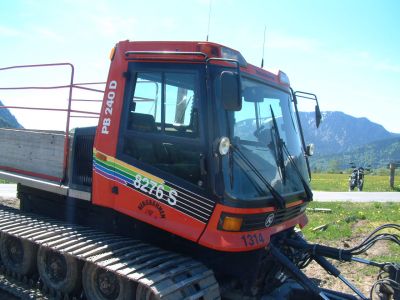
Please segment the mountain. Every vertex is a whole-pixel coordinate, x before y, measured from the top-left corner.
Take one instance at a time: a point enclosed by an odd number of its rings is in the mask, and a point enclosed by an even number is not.
[[[315,116],[313,112],[301,112],[300,116],[302,123],[306,144],[314,143],[315,147],[315,154],[310,160],[312,170],[326,171],[331,169],[334,170],[341,170],[349,168],[349,163],[352,162],[359,166],[364,166],[371,165],[372,168],[385,168],[390,161],[400,161],[400,134],[392,133],[388,131],[381,125],[370,121],[366,118],[357,118],[344,113],[336,112],[322,112],[323,120],[317,130],[315,126]]]
[[[10,113],[8,109],[6,109],[0,108],[0,128],[23,128],[18,122],[16,118]],[[3,104],[0,99],[0,106],[4,106]]]
[[[386,168],[389,162],[400,161],[400,137],[399,137],[376,141],[353,149],[352,150],[335,154],[322,155],[317,154],[310,159],[311,167],[312,170],[326,171],[331,169],[338,170],[348,169],[350,165],[350,162],[354,162],[358,166],[370,166],[374,169],[379,168]]]
[[[338,171],[349,168],[349,163],[352,162],[359,166],[365,166],[370,165],[374,168],[385,168],[390,161],[400,161],[400,134],[391,133],[385,129],[382,125],[372,122],[366,118],[357,118],[338,111],[328,111],[322,113],[323,118],[318,130],[315,125],[315,112],[300,112],[300,116],[306,144],[314,143],[315,147],[315,154],[310,160],[311,166],[313,170],[325,171],[332,170]],[[241,137],[250,139],[254,138],[254,133],[251,129],[255,127],[253,119],[243,120],[237,124],[236,131]],[[277,119],[278,123],[282,119]]]
[[[383,140],[391,139],[396,137],[400,137],[400,134],[395,134],[388,131],[381,125],[370,121],[366,118],[357,118],[346,114],[342,112],[332,111],[322,112],[323,119],[318,130],[315,126],[315,116],[313,112],[301,112],[300,116],[303,128],[306,144],[310,143],[314,143],[316,153],[321,156],[329,154],[336,154],[342,152],[348,152],[361,146]]]

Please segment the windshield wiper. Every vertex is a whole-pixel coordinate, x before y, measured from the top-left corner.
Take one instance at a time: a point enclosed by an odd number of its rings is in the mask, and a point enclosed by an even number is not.
[[[285,185],[286,176],[284,158],[283,151],[285,151],[288,158],[290,162],[294,168],[304,188],[305,192],[307,196],[307,201],[311,201],[313,198],[313,194],[309,186],[303,177],[297,165],[294,161],[285,143],[281,139],[275,116],[271,104],[270,107],[273,123],[274,130],[275,132],[274,137],[275,141],[274,142],[276,145],[277,163],[282,172],[283,181]]]
[[[296,163],[293,159],[285,143],[283,143],[283,148],[290,162],[294,168],[304,188],[305,192],[307,196],[307,201],[312,201],[313,199],[313,194],[308,184],[301,173]]]
[[[285,201],[281,194],[272,186],[258,170],[254,165],[244,154],[240,149],[240,148],[235,145],[232,144],[231,146],[234,151],[240,158],[251,170],[267,188],[275,200],[278,209],[282,209],[285,208]]]
[[[284,142],[282,141],[277,124],[277,122],[271,104],[270,106],[271,113],[273,124],[273,128],[272,126],[273,134],[273,140],[275,152],[276,162],[278,167],[280,171],[284,186],[286,183],[286,173],[284,160],[283,149]]]

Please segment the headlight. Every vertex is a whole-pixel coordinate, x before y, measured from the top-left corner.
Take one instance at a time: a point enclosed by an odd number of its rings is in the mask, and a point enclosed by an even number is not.
[[[310,143],[312,144],[307,145],[306,150],[306,155],[308,156],[312,156],[314,153],[315,148],[314,144]]]
[[[229,152],[230,142],[229,138],[227,137],[223,137],[220,139],[219,146],[219,151],[220,155],[225,155]]]

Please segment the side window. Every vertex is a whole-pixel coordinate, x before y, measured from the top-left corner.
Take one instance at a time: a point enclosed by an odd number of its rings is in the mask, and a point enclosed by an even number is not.
[[[137,75],[134,95],[130,102],[128,122],[128,129],[144,132],[155,132],[161,130],[161,108],[162,80],[161,73],[140,73]]]
[[[197,77],[196,73],[160,72],[146,73],[137,73],[134,92],[129,101],[128,117],[123,152],[137,160],[150,165],[168,173],[200,186],[204,185],[200,169],[200,159],[202,155],[199,138],[199,121]]]
[[[167,134],[174,134],[179,135],[179,132],[186,131],[187,134],[191,133],[196,135],[197,128],[191,128],[193,115],[197,114],[197,109],[194,105],[194,90],[195,76],[192,74],[170,73],[165,73],[165,79],[166,83],[165,88],[165,129]]]

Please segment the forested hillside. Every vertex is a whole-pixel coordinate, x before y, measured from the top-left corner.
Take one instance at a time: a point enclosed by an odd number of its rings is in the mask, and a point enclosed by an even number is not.
[[[358,166],[366,166],[370,165],[373,169],[380,168],[386,168],[389,162],[400,161],[400,138],[391,138],[393,139],[380,140],[357,148],[352,150],[336,154],[321,155],[317,154],[310,159],[312,169],[315,171],[332,171],[343,170],[349,168],[350,162],[354,162]]]
[[[14,116],[10,113],[8,109],[6,109],[0,108],[0,128],[22,128],[22,127]],[[0,107],[3,106],[4,106],[1,100],[0,101]]]
[[[313,112],[304,112],[300,113],[304,131],[306,143],[314,143],[316,147],[316,152],[321,155],[330,154],[336,154],[341,152],[345,152],[376,141],[388,139],[396,137],[400,137],[400,135],[392,133],[386,130],[382,125],[372,122],[366,118],[357,118],[346,114],[342,112],[323,112],[323,120],[317,130],[315,126],[315,117]]]

